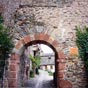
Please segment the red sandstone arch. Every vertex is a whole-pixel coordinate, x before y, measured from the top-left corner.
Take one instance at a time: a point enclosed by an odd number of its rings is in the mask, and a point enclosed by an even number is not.
[[[66,62],[65,57],[63,53],[63,51],[62,53],[59,49],[59,43],[50,36],[46,34],[42,33],[41,34],[29,35],[26,36],[20,40],[18,42],[16,45],[14,50],[15,50],[13,54],[11,54],[11,56],[9,66],[9,74],[8,78],[9,76],[8,80],[9,78],[8,83],[9,88],[18,88],[17,85],[17,81],[18,77],[17,79],[17,74],[19,67],[19,62],[20,54],[19,53],[21,48],[26,44],[27,44],[32,41],[40,40],[44,41],[48,43],[54,47],[57,53],[56,63],[55,61],[57,71],[56,72],[57,86],[57,88],[64,88],[62,86],[64,85],[61,85],[61,81],[59,80],[63,80],[64,75],[65,63]],[[68,88],[72,88],[70,87],[65,87]]]

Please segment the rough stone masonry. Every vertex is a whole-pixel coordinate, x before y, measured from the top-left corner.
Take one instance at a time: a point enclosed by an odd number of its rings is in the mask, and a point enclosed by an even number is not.
[[[73,88],[87,88],[87,77],[85,73],[85,69],[83,61],[79,58],[72,55],[71,54],[70,52],[71,48],[77,48],[75,42],[76,37],[75,32],[75,26],[82,26],[80,27],[87,26],[88,24],[88,0],[0,0],[0,12],[4,18],[4,24],[11,29],[12,33],[14,33],[14,40],[15,44],[18,40],[16,40],[22,38],[25,36],[31,34],[36,34],[37,32],[35,28],[37,26],[42,25],[44,29],[42,32],[47,34],[49,35],[59,42],[60,46],[60,50],[62,50],[67,57],[65,67],[64,74],[65,72],[64,78],[65,80],[69,80],[73,85]]]

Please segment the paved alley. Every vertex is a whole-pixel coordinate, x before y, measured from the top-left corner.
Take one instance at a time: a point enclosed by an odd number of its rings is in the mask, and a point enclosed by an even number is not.
[[[53,77],[48,75],[48,72],[44,71],[41,71],[40,69],[40,74],[34,78],[30,80],[26,81],[23,88],[55,88],[53,82]]]

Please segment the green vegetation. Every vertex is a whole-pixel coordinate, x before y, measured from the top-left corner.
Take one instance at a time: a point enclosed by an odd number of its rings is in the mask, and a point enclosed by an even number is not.
[[[4,67],[6,66],[6,60],[8,59],[9,55],[10,54],[13,47],[12,36],[10,36],[10,30],[5,27],[4,27],[3,23],[3,19],[0,15],[0,79],[3,78]]]
[[[1,25],[4,21],[2,16],[0,16],[0,23]]]
[[[41,62],[41,60],[40,56],[34,56],[30,55],[29,58],[32,62],[32,70],[30,74],[31,77],[31,74],[34,78],[35,73],[38,74],[39,74],[38,69],[39,66]]]
[[[82,30],[80,27],[76,27],[77,32],[76,33],[77,38],[76,39],[76,43],[78,47],[79,51],[79,54],[81,58],[82,58],[85,63],[86,68],[88,71],[88,27],[84,27]]]
[[[34,56],[30,55],[29,58],[30,58],[32,62],[33,68],[36,67],[38,67],[40,65],[41,61],[41,60],[40,56]]]
[[[44,70],[48,72],[49,76],[53,76],[53,72],[48,70]]]
[[[32,71],[30,71],[30,77],[33,78],[34,78],[34,72]]]
[[[49,71],[48,70],[49,76],[53,76],[53,72]]]

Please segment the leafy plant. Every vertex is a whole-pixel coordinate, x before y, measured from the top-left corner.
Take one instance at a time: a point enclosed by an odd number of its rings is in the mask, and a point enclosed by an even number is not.
[[[85,64],[85,65],[88,71],[88,27],[85,26],[82,30],[80,27],[76,27],[77,32],[76,30],[76,35],[77,39],[76,37],[76,43],[78,47],[79,51],[79,53],[80,57],[84,60]]]
[[[3,18],[4,17],[0,16],[0,24],[4,22]]]
[[[0,69],[1,67],[0,72],[0,78],[2,78],[4,70],[5,64],[6,66],[5,62],[8,57],[9,57],[9,52],[10,54],[13,47],[12,36],[10,36],[10,30],[6,28],[3,24],[3,19],[0,15]],[[3,62],[3,63],[2,64],[2,62]]]
[[[38,69],[39,66],[41,62],[41,60],[40,56],[34,56],[30,55],[29,57],[32,62],[32,68],[33,74],[36,74],[34,73],[39,74]]]
[[[39,66],[41,62],[41,58],[38,56],[34,56],[30,55],[29,58],[31,59],[33,66],[38,67]]]
[[[30,71],[30,77],[33,78],[34,78],[34,72],[32,71]]]
[[[48,70],[49,76],[53,76],[53,72],[49,71]]]
[[[1,23],[0,26],[0,48],[1,52],[5,54],[9,54],[11,51],[13,47],[13,44],[12,39],[9,35],[9,29],[5,28]]]

